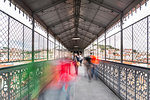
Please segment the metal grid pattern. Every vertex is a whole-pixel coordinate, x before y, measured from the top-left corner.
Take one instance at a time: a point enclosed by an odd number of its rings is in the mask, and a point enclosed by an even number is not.
[[[54,43],[53,42],[49,40],[48,45],[49,46],[48,50],[49,48],[48,52],[48,56],[49,60],[55,59],[54,58],[54,49],[53,51],[54,47]]]
[[[123,59],[125,61],[132,61],[132,46],[133,48],[132,43],[132,39],[133,41],[132,36],[133,36],[132,31],[132,27],[128,27],[124,29],[123,32],[123,41],[124,39],[123,44],[124,48],[123,53],[124,54]]]
[[[41,77],[44,77],[44,68],[48,66],[50,64],[47,62],[37,62],[33,64],[31,63],[23,65],[18,66],[14,66],[8,69],[7,68],[0,71],[0,79],[1,83],[0,92],[0,99],[3,100],[19,100],[23,99],[25,100],[29,100],[33,99],[33,95],[37,95],[39,93],[40,89],[40,81]]]
[[[105,41],[103,40],[101,41],[100,41],[98,45],[99,46],[98,49],[99,47],[98,53],[99,51],[99,58],[104,59],[105,59]]]
[[[47,38],[41,35],[37,32],[35,32],[35,42],[34,40],[35,48],[35,60],[37,61],[42,60],[46,60],[47,58]]]
[[[32,30],[29,28],[25,26],[24,27],[24,44],[23,49],[24,47],[23,51],[24,49],[23,54],[24,52],[24,58],[23,56],[24,60],[31,60],[32,58],[32,52],[31,54],[32,50]]]
[[[10,18],[9,23],[9,27],[8,25],[9,29],[8,29],[9,31],[9,61],[19,61],[23,60],[23,25],[14,19]]]
[[[1,19],[0,24],[0,62],[7,62],[8,60],[8,16],[7,15],[0,11],[0,21]]]
[[[97,69],[96,69],[99,75],[99,78],[103,80],[106,85],[112,89],[115,93],[121,97],[121,99],[126,100],[149,100],[149,88],[150,90],[149,83],[150,85],[149,76],[150,72],[148,68],[139,67],[131,65],[122,64],[108,61],[101,61]]]
[[[146,58],[147,54],[147,51],[146,53],[147,49],[147,39],[148,41],[147,36],[147,18],[141,20],[140,21],[133,25],[133,49],[137,50],[133,53],[133,61],[139,62],[143,62],[146,63],[147,61],[147,56]]]
[[[108,60],[119,62],[121,61],[121,55],[122,57],[123,55],[123,63],[131,64],[134,63],[149,63],[149,46],[150,48],[149,43],[150,43],[149,41],[150,35],[149,37],[150,30],[149,32],[150,28],[149,22],[150,23],[149,19],[150,17],[148,16],[145,17],[130,25],[126,27],[122,30],[123,36],[123,48],[122,52],[123,51],[122,55],[121,54],[121,31],[118,32],[112,35],[107,37],[108,34],[106,34],[106,56],[105,58],[105,54],[104,55],[103,53],[104,57],[102,57],[102,53],[100,52],[104,52],[105,53],[105,38],[101,40],[98,44],[98,48],[99,56],[100,59],[104,59],[106,58]],[[101,45],[104,49],[104,50],[101,50]],[[108,32],[107,30],[106,32]],[[103,44],[102,42],[103,40]],[[90,49],[89,47],[88,49]]]
[[[20,22],[14,18],[8,15],[2,11],[0,11],[0,47],[0,63],[9,62],[27,61],[31,61],[32,59],[32,29]],[[35,61],[43,60],[47,60],[47,57],[51,58],[49,59],[54,59],[54,52],[58,53],[58,55],[61,51],[59,49],[59,45],[57,45],[57,48],[54,48],[54,42],[53,42],[49,40],[48,48],[47,46],[47,37],[42,36],[41,34],[35,31],[34,32],[34,55]],[[51,51],[47,52],[47,50],[49,47],[49,49]],[[50,56],[47,56],[47,53],[51,53],[49,55]],[[56,57],[59,58],[60,58],[60,56]],[[63,45],[62,48],[64,48]],[[57,49],[59,50],[56,50]]]

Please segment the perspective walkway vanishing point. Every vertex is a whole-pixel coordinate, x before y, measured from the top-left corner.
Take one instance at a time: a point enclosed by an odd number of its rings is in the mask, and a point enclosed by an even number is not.
[[[98,80],[93,79],[91,82],[88,82],[88,78],[85,76],[84,69],[83,67],[79,67],[79,74],[77,80],[73,85],[71,89],[72,97],[72,99],[70,100],[120,100],[104,83],[98,79]],[[55,91],[50,89],[50,90],[45,91],[40,98],[40,100],[47,100],[51,99],[55,98],[57,97],[55,96],[59,96],[55,94],[58,94],[58,91]],[[61,93],[61,95],[59,95],[61,99],[59,100],[66,100],[64,99],[65,94]]]

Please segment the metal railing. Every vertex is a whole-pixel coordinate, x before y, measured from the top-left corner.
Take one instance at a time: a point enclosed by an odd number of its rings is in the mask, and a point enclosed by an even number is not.
[[[121,30],[108,37],[106,33],[106,37],[102,40],[98,42],[98,55],[100,59],[112,60],[116,61],[121,62],[121,56],[123,56],[123,59],[122,59],[124,63],[127,62],[144,63],[149,63],[150,56],[149,49],[150,45],[149,47],[150,29],[150,16],[147,16],[130,25],[122,29],[123,35],[122,39],[121,36]],[[88,56],[89,55],[91,51],[91,50],[88,51],[87,49],[89,49],[94,48],[92,47],[86,49],[85,48],[85,52],[87,51]],[[121,51],[121,46],[123,46],[122,50],[122,54]],[[121,43],[121,38],[123,41],[122,45]],[[105,38],[106,40],[106,45],[105,44]],[[105,47],[106,47],[106,51],[105,52]],[[105,54],[106,52],[106,56]]]
[[[25,61],[31,61],[32,59],[32,31],[33,29],[27,26],[21,22],[11,16],[0,10],[0,63],[12,62]],[[45,37],[39,33],[35,31],[34,32],[34,55],[35,61],[44,60],[50,60],[55,59],[54,57],[54,53],[56,49],[54,45],[56,45],[57,44],[50,40],[50,35],[47,35],[47,37]],[[57,48],[58,53],[59,52],[64,52],[64,50],[63,46],[59,48]],[[46,34],[48,34],[47,32]],[[59,58],[58,56],[57,58]]]
[[[43,83],[41,83],[41,79],[43,78],[45,74],[44,73],[44,68],[45,70],[47,66],[48,68],[50,64],[50,61],[43,61],[41,62],[29,63],[27,64],[19,65],[11,67],[1,68],[0,71],[0,100],[31,100],[31,99],[36,97],[40,91],[42,87],[41,88],[41,84],[45,84],[44,83],[45,80],[51,81],[50,80],[50,77],[49,79],[45,79],[43,82],[42,80]]]
[[[124,64],[113,62],[108,61],[104,61],[102,60],[99,65],[97,69],[98,75],[101,80],[113,91],[122,99],[125,100],[150,100],[150,69],[148,68],[141,67],[137,66]]]

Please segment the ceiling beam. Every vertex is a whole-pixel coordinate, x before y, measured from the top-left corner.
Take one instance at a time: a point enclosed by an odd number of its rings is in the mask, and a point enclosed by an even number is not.
[[[87,29],[84,28],[80,26],[78,28],[85,31],[94,35],[96,35],[96,34],[92,32]]]
[[[64,39],[64,41],[68,39],[69,38],[73,37],[75,35],[73,34],[69,34],[69,35],[63,38],[61,38],[63,42]]]
[[[79,35],[86,37],[86,38],[90,39],[92,38],[88,36],[83,34],[80,32],[78,32],[78,36]]]
[[[100,23],[86,17],[82,15],[80,15],[80,18],[84,20],[85,21],[87,21],[100,27],[104,28],[106,26],[104,24]]]
[[[64,19],[63,18],[60,22],[60,20],[56,22],[49,25],[48,28],[55,27],[55,26],[64,22],[68,21],[74,17],[73,15],[72,15],[68,17]]]
[[[122,11],[114,7],[112,7],[112,6],[105,3],[103,3],[103,0],[100,2],[97,0],[89,0],[89,1],[98,5],[112,11],[113,13],[113,11],[117,13],[121,13]]]
[[[133,0],[129,4],[122,12],[121,14],[118,14],[110,23],[108,23],[107,27],[105,29],[103,29],[99,32],[98,37],[101,36],[103,33],[105,33],[105,30],[109,29],[110,27],[114,25],[114,23],[116,23],[119,20],[120,20],[121,17],[121,15],[123,16],[126,15],[133,8],[144,0]],[[94,42],[97,39],[97,37],[92,40],[91,43]],[[85,48],[87,47],[90,43]],[[123,14],[123,15],[122,14]]]
[[[72,26],[58,33],[55,34],[58,35],[59,35],[70,30],[74,28],[74,26]]]
[[[74,34],[74,32],[72,32],[68,34],[63,35],[65,36],[60,36],[60,38],[63,38],[68,36],[72,34]]]
[[[59,4],[64,2],[64,4],[66,0],[58,0],[56,1],[46,5],[45,6],[38,9],[32,12],[37,13],[38,13],[42,11],[46,10]]]
[[[75,33],[76,35],[78,31],[79,21],[80,12],[81,0],[73,0],[74,10],[74,21],[75,19],[74,23],[75,29]]]

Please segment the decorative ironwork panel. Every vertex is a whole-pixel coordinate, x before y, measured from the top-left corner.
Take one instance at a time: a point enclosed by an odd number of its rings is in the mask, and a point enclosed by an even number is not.
[[[118,93],[119,89],[118,86],[119,82],[118,84],[119,76],[119,67],[116,65],[114,65],[114,70],[113,68],[114,74],[114,86],[113,86],[115,91],[117,91]]]
[[[124,64],[113,62],[108,61],[104,61],[102,60],[99,65],[97,71],[98,69],[99,74],[97,74],[102,76],[98,76],[104,81],[104,83],[109,87],[117,94],[122,98],[120,99],[129,100],[149,100],[150,90],[150,78],[149,80],[150,74],[150,70],[149,68],[145,68],[137,66]],[[102,67],[103,66],[105,67]]]
[[[121,67],[120,70],[120,95],[125,99],[126,99],[126,95],[127,87],[127,68],[125,67]]]
[[[134,100],[135,96],[135,79],[136,75],[135,74],[135,70],[133,69],[128,68],[127,71],[127,95],[128,93],[127,98],[129,100]]]
[[[48,66],[49,66],[50,63],[48,63],[49,61],[47,62],[40,62],[32,63],[21,65],[15,66],[8,68],[4,68],[0,70],[0,100],[30,100],[36,95],[40,92],[41,88],[40,85],[41,87],[40,79],[43,77],[44,73],[44,68]]]
[[[136,71],[136,96],[137,100],[147,100],[147,88],[148,90],[147,84],[148,78],[148,74],[142,71]]]
[[[3,62],[7,62],[8,60],[8,16],[7,15],[0,11],[0,63]]]
[[[23,25],[14,19],[10,18],[9,33],[9,59],[10,57],[9,61],[16,61],[23,60]]]

